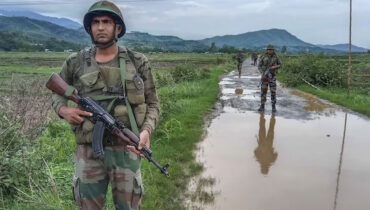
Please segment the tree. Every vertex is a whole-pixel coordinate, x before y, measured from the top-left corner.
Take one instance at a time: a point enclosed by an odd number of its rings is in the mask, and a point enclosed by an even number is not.
[[[224,45],[223,46],[220,50],[219,48],[219,52],[226,53],[236,53],[240,51],[240,50],[232,46]]]
[[[209,49],[209,52],[217,52],[217,48],[214,41],[213,43],[212,41],[211,46]]]
[[[281,50],[281,52],[285,54],[287,50],[287,47],[284,45]]]

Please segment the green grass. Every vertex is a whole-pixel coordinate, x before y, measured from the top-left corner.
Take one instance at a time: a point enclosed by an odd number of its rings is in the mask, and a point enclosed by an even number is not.
[[[144,197],[144,202],[143,209],[179,209],[183,208],[181,198],[190,178],[201,171],[202,167],[194,161],[194,151],[196,143],[199,141],[203,133],[204,116],[211,111],[213,103],[217,100],[218,90],[218,75],[225,73],[225,69],[221,67],[217,67],[213,69],[210,79],[194,82],[180,84],[174,87],[166,87],[159,90],[160,99],[170,96],[175,102],[167,116],[167,120],[163,120],[152,139],[153,143],[153,151],[155,151],[154,157],[159,160],[163,164],[168,162],[171,164],[169,171],[171,177],[167,178],[157,172],[159,171],[147,163],[144,163],[142,167],[146,193]]]
[[[202,171],[202,166],[195,162],[194,151],[196,144],[202,137],[204,118],[212,109],[213,104],[217,100],[219,76],[234,67],[231,55],[195,54],[186,53],[182,54],[148,54],[153,66],[154,75],[162,75],[163,79],[170,78],[171,82],[162,82],[157,90],[161,104],[161,119],[158,127],[151,137],[151,145],[153,152],[153,158],[162,165],[170,163],[169,172],[171,177],[167,178],[163,175],[151,164],[144,160],[142,166],[142,173],[145,192],[142,209],[183,209],[184,193],[190,178]],[[31,182],[18,188],[16,196],[11,198],[0,194],[0,209],[76,209],[72,201],[71,183],[74,170],[72,154],[75,148],[74,137],[68,125],[65,121],[53,117],[48,120],[47,128],[38,139],[32,139],[34,146],[29,149],[35,152],[29,158],[36,157],[43,162],[42,166],[33,168],[29,173],[36,176],[40,174],[45,176],[45,183],[35,183]],[[12,74],[15,81],[17,77],[24,78],[45,78],[52,72],[59,72],[61,64],[68,55],[63,53],[38,53],[34,55],[27,53],[9,53],[0,55],[0,75],[8,76]],[[200,71],[206,70],[206,75],[190,81],[175,83],[170,73],[176,65],[191,64]],[[114,209],[111,193],[108,193],[106,205],[106,209]],[[9,77],[0,78],[0,88],[8,88]],[[29,141],[26,136],[23,141]],[[15,151],[19,148],[14,146]],[[4,148],[0,148],[2,152]]]

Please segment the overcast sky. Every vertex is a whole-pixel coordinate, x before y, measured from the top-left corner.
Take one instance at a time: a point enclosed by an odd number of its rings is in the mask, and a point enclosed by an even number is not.
[[[329,44],[348,43],[349,29],[349,0],[117,0],[113,1],[119,6],[123,12],[128,31],[139,31],[159,35],[174,35],[184,39],[197,39],[206,38],[218,35],[237,34],[258,30],[276,28],[285,29],[304,41],[316,44]],[[84,14],[94,0],[10,0],[0,0],[0,9],[26,9],[51,16],[71,18],[81,23]],[[353,26],[352,43],[360,46],[370,48],[370,0],[353,0]]]

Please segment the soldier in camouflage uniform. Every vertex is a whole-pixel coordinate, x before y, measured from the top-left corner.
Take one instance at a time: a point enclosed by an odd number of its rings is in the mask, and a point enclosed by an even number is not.
[[[257,109],[261,112],[263,112],[265,108],[266,97],[268,89],[268,86],[270,86],[271,96],[272,108],[272,112],[275,113],[276,111],[276,75],[277,71],[282,65],[280,58],[278,57],[274,51],[274,46],[270,44],[267,46],[267,50],[266,54],[262,55],[259,60],[258,69],[260,71],[261,75],[261,104],[259,109]],[[269,77],[265,75],[270,75],[270,77]]]
[[[256,52],[254,52],[251,54],[251,58],[254,66],[256,66],[257,62],[258,56]]]
[[[242,51],[239,51],[236,58],[237,58],[237,66],[239,78],[241,77],[242,65],[244,60],[244,56]]]
[[[68,84],[76,88],[80,96],[88,96],[96,101],[114,116],[119,119],[140,137],[139,149],[145,146],[150,147],[150,141],[149,137],[157,123],[159,115],[159,104],[148,59],[142,54],[117,45],[117,39],[125,34],[126,29],[120,9],[110,1],[99,1],[92,5],[84,17],[84,27],[91,37],[94,46],[70,55],[63,65],[60,75]],[[140,167],[142,158],[134,147],[128,146],[107,132],[104,137],[104,159],[94,158],[92,148],[93,123],[87,118],[92,114],[79,109],[67,106],[67,99],[53,93],[53,107],[59,115],[70,123],[76,138],[77,147],[75,153],[75,173],[73,181],[73,195],[77,206],[81,209],[103,209],[109,181],[111,183],[113,198],[116,209],[140,209],[143,191]]]

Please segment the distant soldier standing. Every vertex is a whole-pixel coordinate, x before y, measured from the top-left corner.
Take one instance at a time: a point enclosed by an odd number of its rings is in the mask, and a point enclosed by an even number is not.
[[[100,1],[93,4],[85,15],[83,21],[86,32],[90,35],[94,46],[80,51],[69,56],[63,66],[60,75],[67,83],[75,88],[81,96],[87,96],[91,98],[126,125],[140,138],[139,149],[145,146],[149,148],[150,144],[150,135],[158,122],[159,114],[159,105],[150,65],[147,58],[142,54],[117,45],[118,38],[122,37],[125,33],[126,29],[120,9],[110,1]],[[75,153],[75,172],[73,180],[73,196],[77,206],[81,209],[103,209],[109,182],[111,184],[113,201],[116,209],[123,209],[128,210],[140,208],[143,191],[141,173],[141,158],[138,151],[133,147],[127,145],[106,131],[103,139],[104,159],[95,158],[93,154],[92,144],[94,125],[89,119],[92,114],[73,107],[68,107],[66,98],[53,93],[53,107],[60,116],[70,123],[75,136],[77,146]]]
[[[237,67],[239,75],[239,79],[241,76],[242,65],[244,60],[244,56],[242,51],[238,51],[240,52],[237,54]]]
[[[267,47],[267,52],[259,58],[258,70],[260,71],[261,75],[261,103],[259,108],[258,111],[263,112],[265,108],[266,97],[268,89],[268,86],[270,86],[271,96],[272,108],[272,112],[275,113],[276,111],[276,75],[277,71],[282,65],[280,58],[278,57],[274,51],[274,46],[270,44]]]
[[[258,57],[258,54],[255,52],[254,51],[251,55],[251,58],[254,66],[256,66]]]

